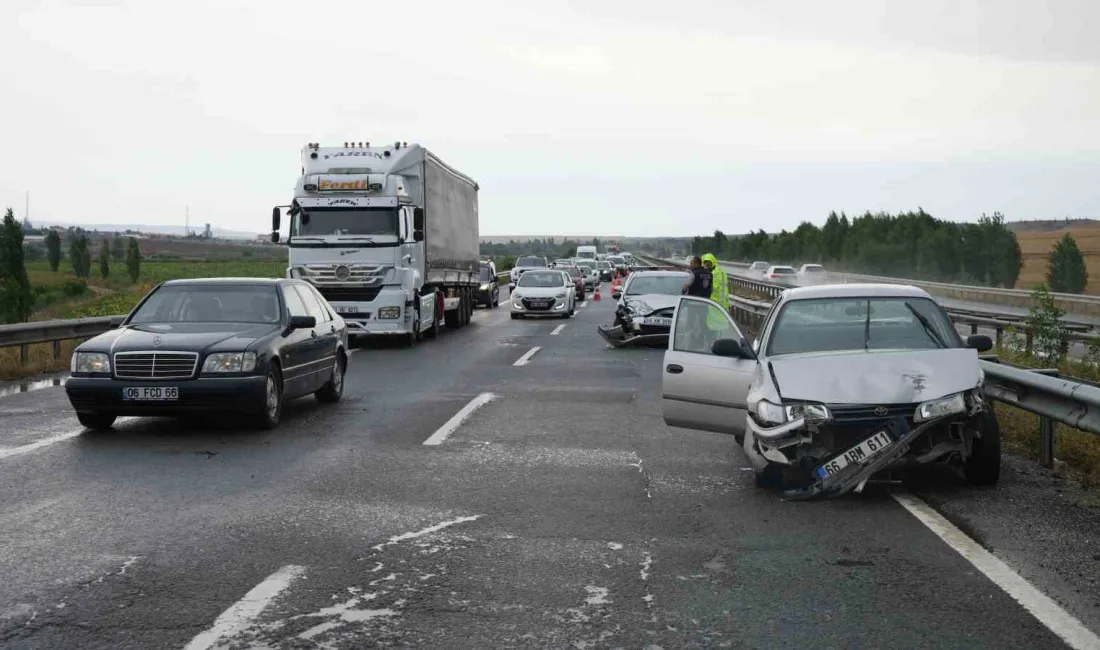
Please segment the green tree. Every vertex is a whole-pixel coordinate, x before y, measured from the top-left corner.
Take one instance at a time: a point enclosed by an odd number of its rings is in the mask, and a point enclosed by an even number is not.
[[[61,258],[61,240],[59,234],[51,228],[45,236],[45,241],[47,252],[47,258],[52,272],[57,272]]]
[[[0,228],[0,322],[5,323],[24,322],[30,316],[33,303],[29,280],[25,268],[22,225],[16,220],[12,209],[8,208]]]
[[[140,275],[141,255],[137,238],[129,237],[127,246],[126,265],[131,280],[136,282]]]
[[[69,257],[75,275],[80,278],[88,278],[90,274],[91,261],[88,240],[86,236],[81,235],[69,246]]]
[[[108,239],[102,239],[98,258],[100,275],[104,280],[110,275],[110,245]]]
[[[1048,256],[1047,281],[1052,291],[1067,293],[1079,293],[1083,292],[1088,282],[1088,275],[1083,254],[1071,234],[1067,233],[1057,243]]]
[[[124,261],[126,254],[126,245],[124,239],[116,232],[112,238],[111,243],[111,256],[116,261]]]

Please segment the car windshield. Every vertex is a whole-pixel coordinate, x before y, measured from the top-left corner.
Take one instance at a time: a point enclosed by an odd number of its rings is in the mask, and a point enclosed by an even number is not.
[[[614,265],[621,265],[625,263],[625,259],[620,256],[612,256],[607,258],[607,261]]]
[[[479,280],[484,283],[489,281],[492,279],[492,275],[490,269],[488,265],[481,265],[479,269]]]
[[[280,323],[280,310],[275,285],[166,285],[155,291],[138,309],[129,320],[130,324],[203,322],[261,323]]]
[[[522,256],[517,259],[514,266],[519,267],[542,267],[546,266],[546,258],[537,256]]]
[[[578,267],[574,266],[569,266],[571,267],[566,267],[561,270],[565,271],[575,278],[582,276],[582,272]]]
[[[680,295],[686,282],[690,277],[686,274],[677,274],[673,275],[647,276],[637,276],[630,281],[626,291],[626,295],[660,294],[669,295]]]
[[[610,269],[612,268],[612,264],[606,260],[599,263],[599,267],[602,269]]]
[[[301,212],[292,219],[290,233],[291,237],[306,237],[333,236],[342,237],[380,235],[397,235],[397,209],[391,207],[387,208],[328,209],[316,208]]]
[[[560,287],[564,286],[564,279],[560,272],[529,272],[522,275],[517,284],[518,287],[531,288],[547,288]]]
[[[763,262],[754,262],[750,268],[756,270],[762,270],[768,268],[767,263]]]
[[[959,346],[958,336],[941,308],[930,299],[897,297],[867,298],[840,298],[793,300],[785,305],[777,317],[769,338],[767,353],[771,355],[856,350],[911,349],[931,349]]]
[[[582,259],[577,261],[576,266],[581,267],[592,269],[596,267],[597,263],[592,260],[586,260]]]
[[[794,268],[788,267],[775,267],[772,269],[772,273],[778,275],[791,275],[795,274]]]

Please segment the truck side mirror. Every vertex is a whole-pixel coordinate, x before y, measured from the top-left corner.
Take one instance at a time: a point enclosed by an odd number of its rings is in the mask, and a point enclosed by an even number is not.
[[[277,232],[280,228],[281,222],[281,212],[279,207],[274,207],[272,211],[272,230]]]
[[[280,233],[277,231],[273,231],[271,234],[271,241],[277,245],[280,241]]]
[[[416,242],[422,242],[424,239],[424,234],[423,230],[415,230],[413,233],[413,240]]]
[[[419,207],[415,207],[413,211],[413,231],[424,231],[424,218],[425,216],[423,208]],[[422,241],[422,236],[421,239],[417,239],[416,241]]]

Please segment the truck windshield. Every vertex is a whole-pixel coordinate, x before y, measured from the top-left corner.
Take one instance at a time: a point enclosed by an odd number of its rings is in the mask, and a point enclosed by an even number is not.
[[[292,219],[290,237],[322,237],[326,236],[345,237],[384,235],[397,235],[398,226],[396,208],[360,208],[346,209],[316,208],[302,211]]]

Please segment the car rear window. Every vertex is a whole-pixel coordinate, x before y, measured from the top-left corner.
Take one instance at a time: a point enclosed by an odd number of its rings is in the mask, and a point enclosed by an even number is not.
[[[520,267],[520,266],[527,267],[536,267],[547,266],[546,258],[537,256],[522,256],[517,259],[515,266]]]

